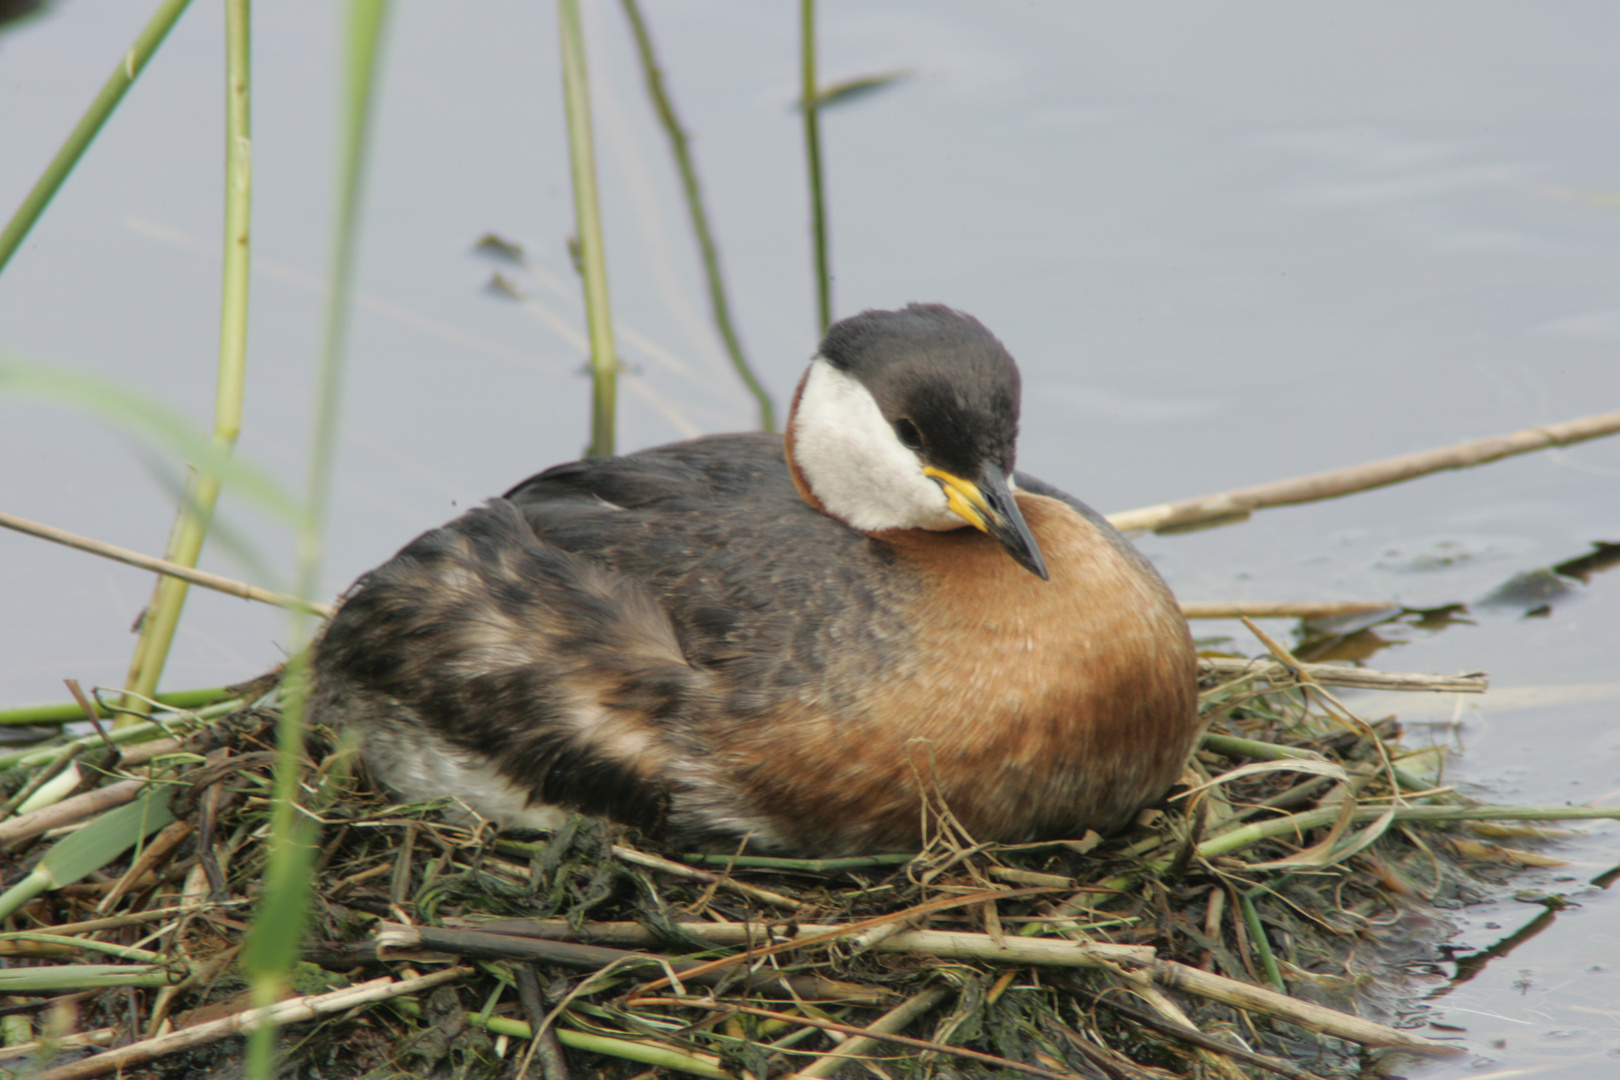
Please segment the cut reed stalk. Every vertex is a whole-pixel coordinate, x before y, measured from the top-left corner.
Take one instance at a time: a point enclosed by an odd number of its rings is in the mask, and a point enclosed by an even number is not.
[[[1149,530],[1160,533],[1195,530],[1244,521],[1257,509],[1318,501],[1366,491],[1447,470],[1467,468],[1538,450],[1563,446],[1620,433],[1620,412],[1613,412],[1409,454],[1355,466],[1227,492],[1111,514],[1107,520],[1123,531]]]
[[[692,157],[689,137],[673,106],[645,19],[636,0],[620,0],[634,37],[649,97],[670,145],[681,180],[689,215],[698,245],[707,284],[712,318],[737,374],[756,401],[760,431],[774,432],[776,428],[773,402],[753,370],[732,321],[716,245],[703,202],[700,184]]]
[[[4,268],[128,90],[189,4],[189,0],[164,0],[115,68],[88,109],[0,234],[0,272]]]
[[[183,973],[165,968],[119,964],[77,964],[71,965],[29,967],[0,970],[0,993],[11,995],[26,994],[30,995],[59,993],[66,991],[113,988],[156,988],[174,984],[183,977]],[[33,1080],[46,1074],[30,1074]]]
[[[251,254],[251,201],[252,185],[250,11],[248,0],[226,0],[226,110],[225,213],[220,337],[212,444],[221,456],[231,455],[242,426]],[[152,600],[145,612],[127,680],[126,713],[117,722],[131,723],[158,686],[186,600],[190,583],[177,576],[161,575],[156,582]],[[219,473],[206,468],[191,475],[175,521],[165,559],[181,566],[195,567],[202,550],[224,482]]]
[[[615,350],[605,262],[594,151],[583,26],[578,0],[558,0],[559,31],[569,151],[581,269],[591,350],[592,400],[590,456],[611,456],[615,449],[616,383],[618,360]]]

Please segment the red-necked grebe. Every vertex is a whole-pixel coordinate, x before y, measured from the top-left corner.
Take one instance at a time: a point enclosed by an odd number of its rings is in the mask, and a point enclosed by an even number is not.
[[[509,825],[555,826],[567,810],[608,817],[685,844],[732,847],[745,835],[755,850],[828,855],[916,849],[926,785],[978,841],[1019,842],[1117,829],[1176,780],[1197,735],[1195,661],[1187,626],[1170,592],[1146,559],[1089,507],[1013,469],[1021,384],[1011,356],[977,320],[942,306],[914,304],[900,311],[869,311],[834,325],[798,387],[784,437],[730,434],[554,467],[414,542],[354,586],[316,648],[313,717],[359,729],[374,778],[415,801],[453,795],[479,814]]]

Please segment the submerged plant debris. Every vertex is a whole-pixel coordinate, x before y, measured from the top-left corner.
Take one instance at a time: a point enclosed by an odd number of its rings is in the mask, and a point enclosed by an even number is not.
[[[1517,865],[1537,864],[1537,829],[1487,820],[1551,817],[1556,809],[1485,807],[1433,782],[1434,756],[1405,749],[1392,719],[1370,725],[1348,713],[1325,685],[1337,679],[1418,689],[1483,690],[1483,678],[1386,677],[1349,667],[1206,659],[1202,700],[1210,732],[1178,789],[1121,835],[1008,847],[975,844],[941,804],[926,808],[931,844],[920,854],[816,861],[684,853],[587,818],[548,835],[449,825],[438,806],[397,805],[367,784],[350,747],[323,730],[307,733],[301,807],[319,827],[312,917],[292,997],[277,1006],[282,1075],[300,1077],[670,1077],[1094,1078],[1384,1075],[1458,1037],[1427,1025],[1406,977],[1438,961],[1445,909],[1490,890]],[[44,1078],[237,1076],[252,1002],[237,960],[266,861],[279,686],[269,676],[213,705],[73,740],[62,738],[5,756],[0,953],[0,1069]]]

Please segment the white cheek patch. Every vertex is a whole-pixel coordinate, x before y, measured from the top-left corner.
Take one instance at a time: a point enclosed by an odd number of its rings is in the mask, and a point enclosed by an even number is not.
[[[812,363],[793,420],[793,458],[809,487],[828,512],[857,529],[868,532],[899,528],[946,530],[964,527],[967,523],[948,508],[942,488],[923,474],[918,455],[901,444],[869,391],[861,383],[818,356]]]

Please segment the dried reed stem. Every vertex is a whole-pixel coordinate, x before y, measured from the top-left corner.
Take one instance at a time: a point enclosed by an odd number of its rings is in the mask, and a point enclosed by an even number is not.
[[[1388,612],[1391,616],[1401,610],[1399,605],[1381,601],[1353,601],[1349,602],[1248,602],[1184,603],[1180,604],[1184,618],[1192,619],[1234,619],[1243,617],[1256,618],[1318,619]]]
[[[1107,515],[1113,526],[1125,531],[1148,530],[1162,533],[1218,526],[1246,520],[1255,509],[1324,500],[1393,484],[1445,470],[1466,468],[1525,453],[1620,433],[1620,411],[1549,425],[1267,484]]]
[[[436,973],[396,981],[385,977],[325,994],[294,998],[151,1038],[35,1074],[32,1080],[82,1080],[143,1065],[162,1057],[265,1027],[302,1021],[417,992],[459,979],[471,973],[468,968],[451,968]]]
[[[1310,663],[1284,664],[1273,659],[1201,658],[1199,662],[1200,674],[1225,679],[1251,675],[1272,682],[1282,681],[1295,682],[1297,671],[1322,684],[1355,688],[1439,692],[1484,693],[1488,688],[1488,677],[1480,672],[1452,676],[1386,672],[1334,664]]]
[[[937,958],[1023,965],[1145,971],[1159,984],[1232,1005],[1275,1016],[1366,1045],[1395,1047],[1427,1053],[1452,1053],[1455,1048],[1315,1004],[1159,958],[1151,947],[1010,936],[998,944],[987,934],[947,931],[907,930],[873,946],[875,951],[928,956]],[[682,930],[718,945],[745,946],[766,939],[767,924],[766,923],[683,924]],[[841,926],[800,924],[799,937],[786,944],[802,947],[848,936],[879,920],[865,920]],[[647,932],[638,925],[610,923],[584,926],[582,932],[597,935],[616,933],[622,925],[624,935]],[[958,905],[983,899],[976,895],[954,898]],[[769,950],[753,950],[748,956],[757,957]]]
[[[0,823],[0,844],[9,843],[39,835],[133,801],[140,792],[148,786],[147,781],[131,779],[108,785]]]
[[[294,610],[298,610],[326,618],[336,610],[328,605],[304,600],[300,597],[276,592],[95,540],[16,516],[0,512],[0,526],[137,567],[184,580],[209,589]]]

